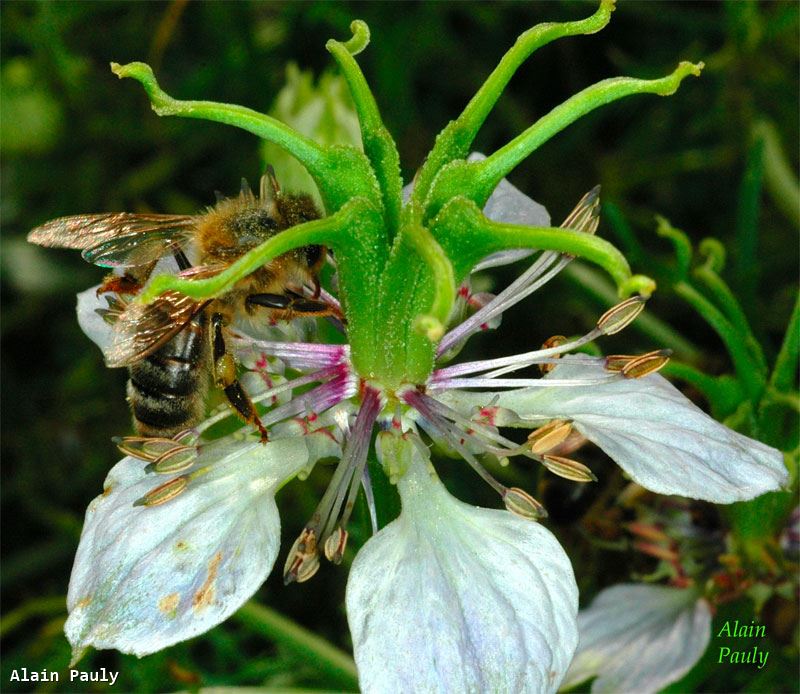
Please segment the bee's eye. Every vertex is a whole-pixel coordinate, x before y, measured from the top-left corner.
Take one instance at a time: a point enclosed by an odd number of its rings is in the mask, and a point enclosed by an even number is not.
[[[307,265],[310,267],[312,267],[318,263],[322,255],[323,247],[319,245],[311,245],[305,247],[305,253]]]

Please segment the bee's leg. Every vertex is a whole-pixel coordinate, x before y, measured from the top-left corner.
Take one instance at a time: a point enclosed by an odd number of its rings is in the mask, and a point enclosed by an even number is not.
[[[297,317],[324,317],[331,316],[342,319],[341,314],[335,306],[318,299],[309,298],[297,295],[261,293],[249,295],[246,300],[247,306],[262,306],[272,310],[272,316],[279,320],[290,320]]]
[[[230,404],[239,416],[248,423],[254,425],[259,431],[262,443],[266,443],[269,439],[268,432],[262,424],[252,402],[237,378],[236,365],[232,355],[227,351],[223,331],[223,315],[214,312],[211,317],[211,335],[213,367],[213,374],[216,385],[221,388]]]

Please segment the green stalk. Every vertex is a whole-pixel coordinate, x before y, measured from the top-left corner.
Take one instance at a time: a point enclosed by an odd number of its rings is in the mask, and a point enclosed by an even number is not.
[[[313,666],[333,679],[341,686],[353,691],[358,691],[358,677],[355,664],[350,656],[310,631],[271,609],[251,600],[235,613],[235,619],[256,632],[276,642],[292,652],[302,662]]]
[[[748,398],[753,403],[757,402],[766,383],[759,372],[757,364],[734,327],[721,311],[687,282],[681,281],[674,285],[676,293],[691,305],[711,326],[722,340],[733,362],[734,368]]]
[[[351,197],[368,194],[369,190],[364,187],[364,182],[373,179],[367,160],[362,153],[351,147],[324,148],[274,118],[241,106],[209,101],[187,101],[174,99],[160,88],[151,68],[144,63],[135,62],[123,65],[111,62],[111,69],[120,78],[133,78],[141,83],[151,102],[153,110],[160,116],[171,115],[215,121],[238,127],[276,144],[298,159],[308,170],[319,189],[328,212],[339,210]],[[350,171],[352,175],[342,176],[340,171]]]
[[[758,264],[752,262],[758,255],[759,214],[761,205],[761,197],[764,167],[764,139],[756,132],[748,154],[744,173],[739,189],[735,231],[735,247],[736,251],[733,273],[737,290],[749,312],[754,302],[758,280]]]
[[[482,161],[473,163],[455,162],[446,166],[436,178],[427,202],[427,213],[432,216],[451,198],[458,194],[471,198],[481,209],[501,179],[509,173],[542,144],[576,120],[601,106],[634,94],[652,93],[664,96],[673,94],[686,76],[691,75],[699,76],[704,65],[682,61],[672,74],[659,79],[645,80],[623,77],[604,80],[583,90],[549,112],[517,137]]]
[[[746,347],[752,356],[760,373],[766,375],[768,367],[762,348],[753,334],[748,321],[740,305],[728,286],[708,265],[702,265],[695,269],[693,273],[695,277],[699,279],[709,291],[720,308],[744,341]]]
[[[158,275],[142,292],[137,299],[143,303],[148,303],[167,290],[176,291],[196,299],[204,299],[218,296],[230,290],[237,282],[280,255],[293,249],[308,245],[319,244],[335,249],[340,248],[352,241],[348,233],[350,225],[365,202],[356,198],[332,216],[298,225],[283,231],[243,255],[219,274],[205,279],[186,279],[173,275]]]
[[[353,55],[365,48],[369,41],[369,29],[363,21],[357,20],[349,25],[354,36],[347,44],[330,39],[325,46],[340,66],[351,93],[359,119],[364,150],[375,172],[381,191],[389,241],[397,234],[402,200],[402,185],[399,155],[395,142],[383,123],[377,104],[360,68]]]
[[[39,616],[47,617],[54,615],[66,614],[66,596],[53,596],[47,597],[30,599],[17,608],[6,613],[0,620],[0,637],[4,637],[14,630],[25,624],[29,620]]]
[[[764,183],[775,204],[793,225],[800,228],[800,183],[795,172],[786,157],[782,149],[779,137],[773,125],[766,121],[761,121],[754,127],[754,136],[763,138],[764,147],[763,157],[764,175]]]
[[[644,311],[629,328],[654,340],[656,344],[671,348],[676,356],[692,363],[698,363],[702,358],[701,350],[672,327],[648,311]],[[585,291],[597,297],[607,304],[614,303],[617,299],[617,294],[612,284],[597,271],[581,263],[573,262],[564,269],[564,275]]]
[[[671,360],[662,370],[662,374],[669,377],[679,379],[689,384],[702,393],[711,406],[713,412],[725,417],[732,412],[741,401],[743,395],[737,381],[731,378],[726,382],[714,377],[710,376],[691,366],[683,363]]]
[[[776,360],[770,379],[770,385],[776,390],[782,392],[790,391],[794,389],[800,351],[800,293],[797,298],[782,345]]]
[[[622,253],[607,241],[599,237],[570,229],[559,228],[531,227],[493,222],[484,217],[474,202],[459,197],[449,203],[433,222],[432,229],[450,258],[455,259],[456,282],[460,282],[479,259],[489,254],[506,249],[531,248],[556,251],[579,257],[602,267],[616,282],[622,295],[637,290],[647,295],[655,287],[651,279],[631,275],[630,267]]]
[[[456,120],[452,121],[439,135],[433,148],[419,172],[412,199],[421,204],[424,200],[436,175],[443,166],[452,160],[466,157],[479,129],[488,116],[510,80],[524,61],[539,48],[559,38],[581,34],[593,34],[604,28],[609,22],[611,13],[614,9],[615,0],[602,0],[599,7],[593,15],[583,20],[561,23],[544,23],[531,28],[518,37],[514,45],[506,53],[500,62]]]

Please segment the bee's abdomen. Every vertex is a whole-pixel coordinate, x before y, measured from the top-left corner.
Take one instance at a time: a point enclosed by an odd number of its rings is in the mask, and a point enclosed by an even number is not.
[[[128,396],[136,429],[141,435],[169,437],[196,424],[203,417],[208,375],[205,365],[206,353],[205,338],[205,313],[201,312],[171,339],[157,350],[129,368]]]

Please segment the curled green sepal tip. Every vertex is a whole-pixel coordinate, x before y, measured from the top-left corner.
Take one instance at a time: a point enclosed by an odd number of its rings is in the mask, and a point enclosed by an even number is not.
[[[368,45],[370,41],[370,31],[368,25],[362,20],[354,20],[350,25],[350,29],[352,33],[352,37],[346,42],[339,42],[334,39],[329,40],[326,46],[329,51],[331,43],[339,43],[353,56],[357,55],[363,51]]]
[[[623,299],[631,296],[637,294],[646,299],[650,297],[657,287],[656,282],[651,278],[644,275],[633,275],[622,282],[619,286],[619,294]]]

